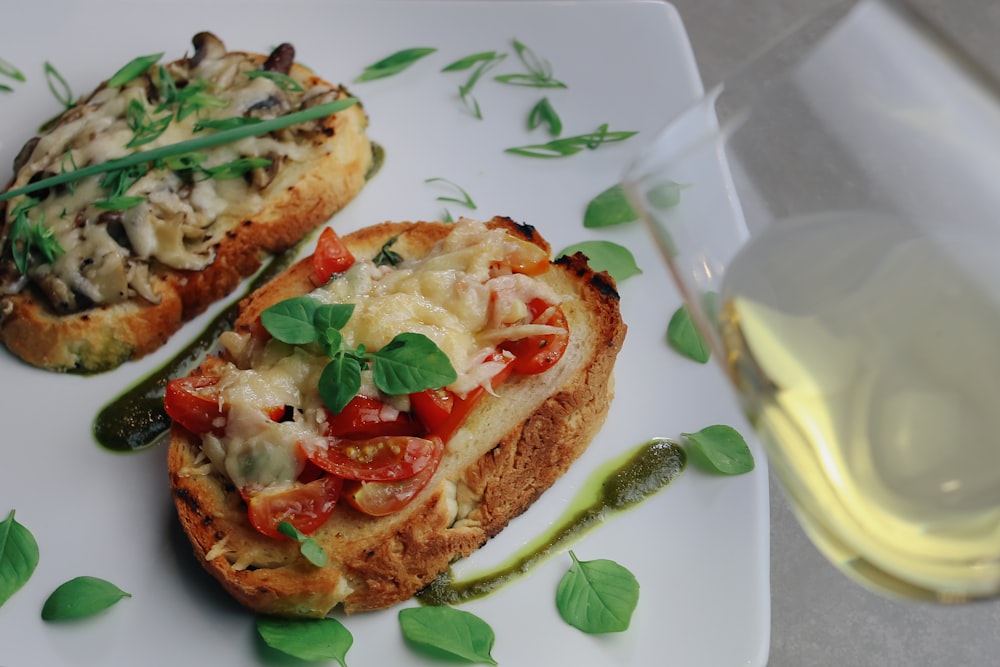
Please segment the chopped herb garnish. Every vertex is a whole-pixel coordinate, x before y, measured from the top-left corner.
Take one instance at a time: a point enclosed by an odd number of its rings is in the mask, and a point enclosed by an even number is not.
[[[8,61],[0,57],[0,75],[8,77],[20,82],[24,82],[26,79],[23,73],[16,67]]]
[[[400,50],[365,68],[363,72],[353,81],[358,82],[370,81],[394,75],[406,69],[419,60],[435,52],[437,48],[427,47],[417,47]]]
[[[529,130],[533,130],[543,125],[547,127],[550,135],[556,137],[560,135],[562,131],[562,123],[560,118],[547,97],[544,97],[530,110],[527,123]]]
[[[11,225],[10,240],[12,255],[17,270],[23,275],[27,270],[33,256],[39,254],[47,263],[52,261],[64,251],[54,236],[53,230],[44,224],[44,220],[31,221],[27,214],[38,205],[39,201],[31,197],[27,197],[14,207],[10,214],[13,221]]]
[[[638,133],[634,131],[609,131],[606,123],[598,127],[594,132],[565,138],[555,139],[547,143],[522,146],[506,149],[506,152],[527,157],[540,158],[558,158],[573,155],[585,149],[594,150],[606,143],[623,141]]]
[[[478,101],[471,94],[474,87],[485,72],[494,67],[505,59],[507,54],[490,51],[473,54],[460,59],[443,68],[441,72],[463,71],[475,67],[466,81],[459,88],[459,94],[462,101],[478,120],[483,118]]]
[[[121,86],[133,80],[144,73],[147,69],[160,60],[164,53],[160,53],[136,57],[120,69],[108,80],[107,87],[113,88]]]
[[[184,87],[178,89],[174,81],[165,67],[160,66],[158,70],[159,89],[162,100],[154,112],[159,113],[171,107],[176,107],[175,115],[178,121],[182,120],[192,113],[205,108],[222,108],[229,105],[229,100],[212,95],[208,91],[211,86],[209,82],[202,80],[189,81]]]
[[[539,57],[527,46],[515,39],[513,45],[519,59],[529,72],[525,73],[516,73],[496,76],[495,80],[505,84],[541,88],[566,88],[565,83],[553,78],[552,67],[548,61]]]
[[[143,151],[138,151],[123,157],[101,163],[92,164],[75,171],[56,175],[0,194],[0,201],[76,180],[89,176],[102,174],[136,165],[151,163],[171,157],[195,152],[204,149],[233,142],[248,137],[261,135],[299,123],[324,117],[340,111],[357,103],[357,98],[344,98],[333,102],[327,103],[254,124],[203,135],[195,138]]]
[[[281,72],[266,70],[251,70],[244,73],[251,79],[264,78],[271,80],[277,86],[283,90],[294,92],[301,92],[304,90],[301,84],[289,75]]]
[[[59,102],[67,109],[74,107],[73,96],[69,85],[65,79],[55,68],[49,61],[44,62],[44,70],[49,89]]]
[[[125,117],[127,125],[134,133],[133,139],[126,144],[126,148],[133,148],[153,141],[163,134],[172,121],[172,114],[168,114],[159,118],[154,118],[150,116],[144,104],[137,99],[131,99],[127,107]]]
[[[444,183],[457,191],[458,196],[443,196],[436,197],[437,201],[450,202],[457,203],[475,211],[477,207],[469,194],[461,187],[455,183],[445,178],[439,177],[425,179],[425,183]]]
[[[242,177],[248,172],[254,169],[270,166],[272,162],[270,159],[257,157],[243,157],[216,166],[208,167],[202,167],[201,169],[208,177],[220,180],[230,179]]]
[[[261,118],[242,116],[217,119],[207,119],[196,122],[193,128],[194,133],[200,132],[207,129],[216,130],[226,130],[262,122]]]

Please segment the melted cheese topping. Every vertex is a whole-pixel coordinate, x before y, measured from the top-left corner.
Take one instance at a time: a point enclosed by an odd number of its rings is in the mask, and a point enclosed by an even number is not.
[[[424,258],[405,261],[395,268],[378,266],[361,258],[352,267],[309,295],[324,303],[355,303],[354,314],[341,331],[348,346],[362,345],[374,353],[401,332],[420,332],[431,338],[450,359],[459,377],[449,388],[460,395],[489,382],[506,364],[485,363],[500,342],[521,336],[560,332],[551,326],[521,325],[510,317],[514,311],[528,318],[526,303],[538,297],[553,305],[562,300],[546,283],[531,277],[497,269],[516,247],[517,242],[502,229],[489,230],[480,222],[464,219],[455,224],[454,230]],[[305,462],[299,443],[310,442],[323,433],[326,417],[318,391],[318,377],[329,359],[314,346],[289,346],[272,339],[248,361],[248,369],[227,362],[220,371],[219,398],[229,405],[229,419],[224,437],[204,436],[203,449],[216,468],[225,472],[238,487],[292,483]],[[277,423],[265,415],[264,408],[284,405],[296,406],[294,420]],[[365,381],[362,394],[378,395],[373,383]]]
[[[142,203],[120,211],[101,209],[93,203],[111,197],[98,176],[35,195],[43,200],[27,214],[31,223],[47,226],[63,251],[53,262],[30,265],[27,276],[42,289],[58,312],[71,312],[95,305],[113,304],[137,295],[153,303],[160,301],[150,267],[162,266],[182,270],[201,270],[213,260],[213,246],[230,229],[260,208],[275,172],[260,167],[254,177],[224,179],[182,176],[162,168],[154,168],[130,185],[122,194],[142,198]],[[42,135],[11,186],[19,187],[36,178],[120,158],[136,150],[146,150],[192,138],[197,121],[239,116],[274,117],[310,105],[336,99],[340,92],[324,85],[290,92],[266,77],[250,78],[244,72],[259,69],[259,62],[242,53],[212,52],[191,68],[187,59],[168,65],[166,70],[178,89],[193,85],[203,86],[210,103],[183,117],[176,102],[162,109],[162,86],[158,64],[118,89],[101,88],[68,111],[50,131]],[[262,137],[253,137],[203,151],[202,167],[211,168],[242,158],[268,158],[275,169],[314,158],[326,149],[301,127]],[[127,146],[136,135],[126,110],[138,103],[150,119],[173,118],[164,132],[152,141],[133,148]],[[21,198],[11,201],[9,211]]]

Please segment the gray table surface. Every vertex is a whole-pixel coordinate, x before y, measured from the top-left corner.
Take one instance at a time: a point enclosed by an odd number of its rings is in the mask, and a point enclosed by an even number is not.
[[[771,557],[772,625],[770,666],[774,667],[891,666],[912,667],[946,665],[954,667],[1000,665],[1000,601],[948,607],[889,600],[862,589],[828,564],[805,537],[774,479],[771,485]],[[827,4],[829,0],[673,0],[686,26],[703,77],[710,85],[804,14]],[[913,0],[913,4],[941,23],[942,27],[979,56],[987,66],[1000,75],[1000,0]]]

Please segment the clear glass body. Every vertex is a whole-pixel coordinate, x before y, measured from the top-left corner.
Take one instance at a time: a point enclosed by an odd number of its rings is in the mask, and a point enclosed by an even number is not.
[[[968,58],[900,3],[867,0],[842,4],[796,30],[676,119],[630,169],[623,181],[661,249],[699,325],[728,374],[806,530],[830,560],[873,589],[913,598],[955,602],[1000,593],[1000,260],[1000,98],[996,85]],[[681,184],[681,201],[661,205],[656,192]]]

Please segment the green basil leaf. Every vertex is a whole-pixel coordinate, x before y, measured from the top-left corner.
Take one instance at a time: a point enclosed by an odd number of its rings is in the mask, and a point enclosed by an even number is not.
[[[597,228],[618,225],[638,220],[638,215],[629,200],[622,185],[616,184],[600,193],[589,202],[584,215],[584,226],[588,228]]]
[[[682,355],[700,363],[707,363],[710,357],[710,349],[695,324],[686,305],[682,305],[675,312],[670,319],[667,330],[667,340],[670,346]]]
[[[571,255],[577,252],[581,252],[587,257],[590,267],[595,271],[607,271],[618,284],[631,276],[643,273],[637,265],[631,252],[626,248],[620,245],[609,241],[594,240],[581,242],[567,247],[559,253],[557,257]]]
[[[358,392],[361,386],[361,364],[356,358],[342,354],[337,356],[328,363],[321,374],[318,385],[321,398],[326,408],[333,414],[339,414],[343,409]]]
[[[291,298],[280,302],[262,311],[261,316],[261,321],[264,327],[275,339],[288,344],[306,344],[317,340],[317,332],[314,322],[315,314],[321,304],[316,300],[306,296]]]
[[[547,125],[550,136],[559,136],[562,131],[562,123],[560,118],[547,97],[543,97],[531,110],[528,117],[528,127],[531,131],[542,125]]]
[[[695,433],[682,433],[686,440],[698,450],[712,467],[718,472],[729,475],[741,474],[752,471],[755,466],[754,458],[746,442],[740,433],[728,425],[714,425],[705,428]]]
[[[399,236],[394,236],[383,244],[379,251],[372,259],[373,263],[379,266],[398,266],[403,260],[402,256],[391,249],[391,246],[395,244]]]
[[[304,534],[288,521],[281,521],[277,527],[278,532],[295,541],[300,544],[300,553],[312,564],[318,567],[324,566],[327,561],[327,554],[323,548],[312,538]]]
[[[635,577],[628,569],[613,561],[604,559],[581,562],[571,550],[572,566],[559,582],[556,594],[557,609],[566,622],[584,632],[593,634],[627,631],[639,598],[639,585]]]
[[[304,90],[301,84],[292,77],[287,74],[281,72],[266,70],[252,70],[245,72],[250,79],[261,78],[265,78],[270,80],[278,87],[283,90],[293,92],[301,92]]]
[[[646,200],[651,207],[661,210],[672,208],[678,205],[680,202],[681,191],[687,186],[668,180],[657,184],[646,193]]]
[[[422,58],[436,51],[436,48],[422,47],[416,47],[398,51],[383,59],[365,68],[363,72],[353,81],[358,82],[370,81],[394,75],[404,70]]]
[[[31,532],[15,520],[15,513],[12,509],[0,526],[0,607],[29,580],[37,565],[39,558],[38,546]]]
[[[448,357],[432,340],[423,334],[408,332],[396,335],[389,343],[374,354],[373,377],[376,387],[387,394],[396,395],[407,394],[448,385],[457,379],[457,374]]]
[[[160,53],[136,57],[120,69],[108,80],[107,87],[112,88],[119,87],[141,75],[151,66],[160,60],[164,53]]]
[[[329,329],[340,330],[347,324],[353,314],[355,308],[355,304],[322,304],[317,307],[313,316],[313,321],[316,328],[321,332]]]
[[[106,580],[88,576],[82,576],[70,580],[56,588],[44,603],[41,614],[42,619],[46,621],[59,621],[77,619],[93,615],[110,607],[122,599],[132,596]]]
[[[309,661],[336,660],[342,667],[346,667],[346,655],[353,643],[353,636],[342,623],[332,618],[297,620],[275,618],[258,616],[256,620],[257,631],[267,645],[281,652],[299,659]]]
[[[430,606],[401,609],[398,616],[402,633],[407,642],[433,655],[475,663],[498,664],[491,654],[495,641],[495,636],[492,629],[485,621],[471,613],[446,606]]]

